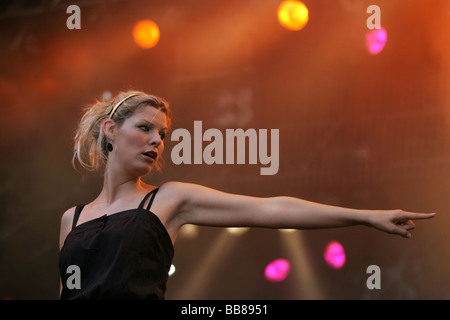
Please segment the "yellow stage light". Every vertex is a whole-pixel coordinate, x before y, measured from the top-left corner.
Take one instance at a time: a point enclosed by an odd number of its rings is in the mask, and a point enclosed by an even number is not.
[[[141,20],[134,25],[133,32],[133,38],[137,45],[141,47],[146,49],[153,48],[158,42],[160,38],[160,31],[156,23],[150,20]]]
[[[225,229],[231,234],[236,235],[240,235],[248,231],[249,228],[239,227],[235,228],[233,227],[229,227]]]
[[[278,8],[278,19],[280,24],[284,27],[290,30],[296,30],[294,31],[301,30],[306,25],[309,19],[309,13],[308,9],[305,4],[299,1],[283,1]]]

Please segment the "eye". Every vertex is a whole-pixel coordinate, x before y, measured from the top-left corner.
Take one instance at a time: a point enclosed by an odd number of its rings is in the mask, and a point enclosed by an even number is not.
[[[164,132],[160,132],[160,136],[161,140],[164,140],[165,136],[166,138],[166,133]]]
[[[137,128],[139,128],[143,131],[147,132],[149,130],[149,126],[145,125],[142,125]]]

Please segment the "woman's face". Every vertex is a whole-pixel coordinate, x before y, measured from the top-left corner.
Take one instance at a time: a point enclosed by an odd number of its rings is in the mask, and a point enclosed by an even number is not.
[[[157,161],[164,151],[164,138],[167,132],[167,121],[165,113],[153,107],[149,106],[141,109],[133,115],[125,120],[117,129],[113,143],[114,149],[112,152],[117,163],[128,172],[133,175],[142,176],[150,172],[155,165]]]

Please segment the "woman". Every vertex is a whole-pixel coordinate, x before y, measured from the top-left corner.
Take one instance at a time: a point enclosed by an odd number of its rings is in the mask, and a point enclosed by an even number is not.
[[[358,210],[320,204],[289,197],[262,198],[229,194],[198,185],[178,182],[168,182],[158,187],[145,184],[141,178],[155,168],[164,151],[164,138],[170,125],[170,107],[163,99],[140,92],[124,92],[109,102],[97,102],[87,110],[82,119],[75,137],[74,159],[87,169],[103,171],[104,179],[103,188],[97,198],[87,205],[74,207],[64,213],[61,220],[60,247],[61,299],[164,299],[167,278],[174,252],[173,247],[179,229],[185,224],[222,227],[256,227],[309,229],[367,225],[386,232],[409,238],[414,225],[412,220],[431,218],[434,214],[411,213],[400,210]],[[71,285],[71,266],[79,268],[79,285]]]

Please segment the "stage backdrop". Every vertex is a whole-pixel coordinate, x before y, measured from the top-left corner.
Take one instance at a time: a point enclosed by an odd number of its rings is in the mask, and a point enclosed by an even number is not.
[[[0,299],[57,299],[59,290],[58,259],[59,226],[62,213],[72,206],[91,202],[101,190],[102,177],[72,168],[73,134],[85,106],[128,89],[141,90],[164,97],[170,102],[174,114],[172,130],[166,138],[165,167],[146,179],[155,185],[174,180],[195,183],[233,193],[264,197],[286,195],[327,204],[362,209],[401,209],[420,212],[438,212],[432,221],[419,221],[410,241],[362,226],[337,229],[283,232],[270,229],[242,229],[236,234],[227,229],[185,226],[175,244],[174,272],[168,282],[167,299],[450,299],[450,250],[448,244],[450,168],[449,93],[450,77],[450,2],[443,0],[430,1],[420,0],[331,1],[327,0],[303,1],[309,11],[309,19],[303,29],[296,31],[286,29],[278,22],[277,13],[281,1],[194,0],[176,1],[0,1]],[[226,137],[227,129],[256,130],[259,141],[266,129],[268,153],[272,155],[273,174],[261,174],[261,168],[269,167],[258,154],[256,163],[250,163],[248,143],[244,164],[175,164],[172,152],[179,142],[171,140],[174,130],[187,129],[194,140],[194,120],[201,124],[201,130],[216,129]],[[137,21],[150,19],[159,26],[160,38],[153,48],[142,48],[134,40],[132,31]],[[378,5],[384,36],[381,51],[369,53],[366,38],[372,34],[368,24],[370,5]],[[337,268],[323,258],[327,245],[333,241],[339,243],[345,254],[345,263]],[[266,267],[278,258],[288,262],[289,268],[280,282],[265,278]],[[371,289],[367,287],[368,269],[373,264],[381,270],[381,289]],[[80,21],[76,11],[68,11],[69,5],[77,5]],[[271,132],[276,132],[278,140],[271,140]],[[200,151],[211,142],[204,141]]]

